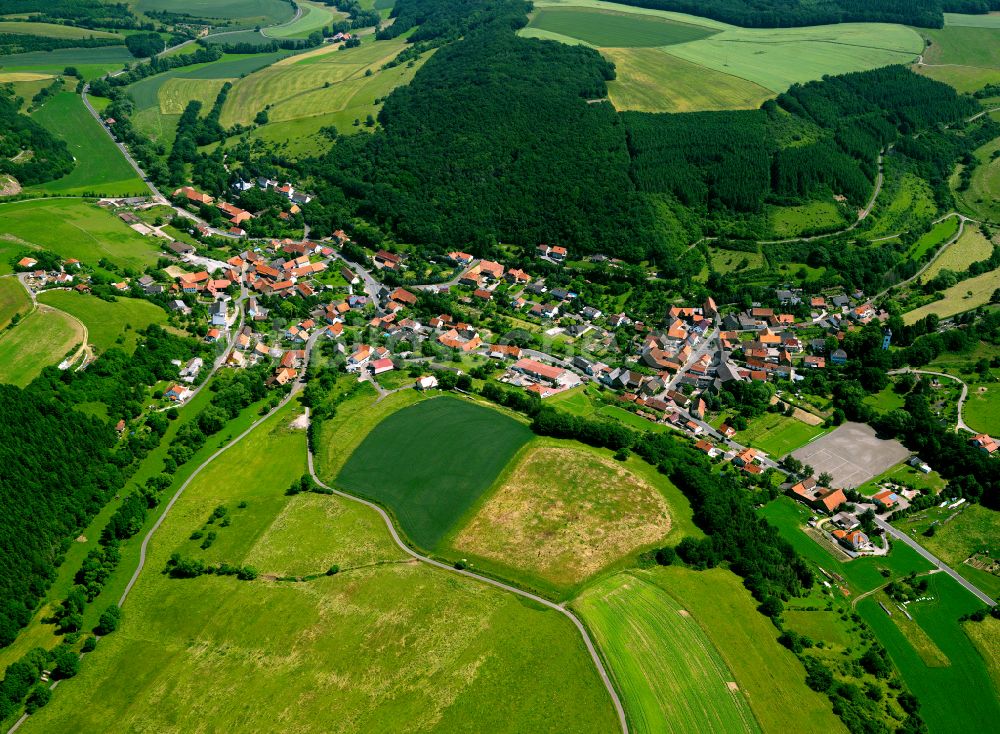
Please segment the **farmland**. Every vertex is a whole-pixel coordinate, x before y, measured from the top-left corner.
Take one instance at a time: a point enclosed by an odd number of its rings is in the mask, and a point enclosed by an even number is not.
[[[74,169],[62,178],[32,187],[33,190],[49,193],[73,195],[102,195],[115,196],[145,194],[148,190],[108,135],[86,109],[79,95],[65,91],[58,94],[33,114],[34,119],[67,143],[76,161]]]
[[[63,39],[104,38],[122,38],[117,34],[109,32],[72,26],[38,22],[0,21],[0,34],[28,34]]]
[[[990,302],[992,295],[1000,286],[1000,270],[994,270],[960,282],[941,292],[943,298],[903,314],[905,324],[911,324],[930,314],[934,313],[943,318],[974,309]]]
[[[174,13],[185,13],[195,17],[216,21],[220,24],[233,27],[249,27],[271,25],[291,20],[294,12],[290,4],[276,0],[138,0],[134,4],[137,12],[166,11]]]
[[[535,13],[528,27],[552,32],[581,40],[596,47],[657,47],[697,40],[712,35],[715,31],[700,25],[688,24],[649,15],[640,16],[633,13],[580,7],[543,7]]]
[[[0,330],[4,329],[15,315],[19,313],[23,316],[31,307],[30,299],[21,283],[14,277],[2,277],[0,281]]]
[[[172,77],[164,82],[158,91],[158,101],[160,113],[164,115],[181,115],[190,101],[201,101],[203,111],[211,108],[220,90],[225,83],[235,79],[208,79],[177,77]]]
[[[65,258],[76,258],[90,265],[96,265],[98,259],[105,258],[120,266],[141,270],[156,263],[159,253],[154,243],[132,230],[111,213],[80,200],[52,199],[15,202],[0,205],[4,233],[25,243],[24,249],[40,248],[50,250]]]
[[[72,347],[83,342],[83,332],[78,321],[67,315],[47,308],[39,308],[25,317],[13,328],[0,334],[0,382],[24,386],[36,377],[44,367],[57,364],[65,357]]]
[[[132,55],[124,46],[59,49],[51,51],[37,51],[3,56],[4,73],[23,71],[37,73],[61,74],[66,66],[74,65],[85,78],[92,79],[107,72],[119,69],[125,64],[135,60]]]
[[[491,484],[515,453],[532,435],[526,426],[494,410],[450,397],[438,397],[400,410],[379,423],[352,454],[337,477],[337,484],[350,491],[374,500],[390,508],[405,532],[419,547],[433,549],[452,526]]]
[[[996,139],[982,146],[974,152],[980,163],[973,173],[968,190],[958,191],[955,186],[957,177],[953,177],[953,189],[957,199],[965,211],[975,217],[1000,223],[1000,156],[994,158],[996,151],[1000,151],[1000,139]]]
[[[982,68],[1000,68],[1000,28],[957,26],[947,26],[942,29],[922,29],[921,33],[925,34],[931,42],[924,55],[925,62],[931,65],[946,64]]]
[[[985,661],[995,689],[1000,691],[1000,620],[988,616],[984,621],[979,623],[968,622],[963,625],[965,632],[973,642]]]
[[[321,4],[312,2],[300,2],[299,6],[303,14],[296,20],[285,25],[262,30],[264,36],[276,38],[305,38],[315,31],[319,31],[324,27],[328,26],[340,15],[330,8]]]
[[[584,592],[574,603],[594,635],[608,662],[629,716],[631,730],[637,733],[725,731],[760,732],[744,693],[729,685],[734,676],[697,622],[665,591],[643,574],[622,573],[602,580]]]
[[[910,247],[907,253],[908,257],[917,260],[921,260],[930,253],[936,251],[939,246],[950,240],[959,232],[959,221],[957,217],[948,217],[936,223]]]
[[[51,704],[26,722],[25,731],[71,731],[127,729],[139,726],[184,730],[205,726],[218,730],[265,729],[280,719],[282,728],[350,732],[385,731],[414,727],[448,732],[466,730],[470,722],[486,731],[609,731],[615,727],[614,712],[576,630],[559,613],[523,604],[512,596],[482,584],[401,560],[376,514],[368,509],[335,497],[285,497],[283,488],[305,469],[305,434],[287,427],[296,409],[289,407],[211,465],[185,492],[157,534],[148,566],[125,606],[125,624],[88,658],[79,677],[61,686]],[[261,577],[252,583],[210,575],[191,580],[171,579],[160,572],[170,553],[178,550],[212,559],[260,563]],[[231,526],[217,527],[218,539],[206,552],[187,539],[220,504],[229,508]],[[323,571],[330,558],[338,558],[344,569],[339,574],[299,583],[269,580],[278,572]],[[293,559],[284,547],[297,527],[315,537],[298,539]],[[204,680],[213,679],[217,695],[204,697]]]
[[[560,589],[573,587],[611,563],[643,547],[664,542],[671,530],[672,509],[657,486],[648,480],[657,473],[639,470],[639,458],[622,465],[610,458],[610,452],[557,441],[537,439],[528,444],[483,503],[450,542],[461,558],[482,559],[489,564],[524,572]]]
[[[922,277],[923,282],[930,280],[943,270],[950,270],[954,272],[961,272],[967,269],[970,263],[986,259],[992,254],[993,245],[983,234],[979,227],[969,224],[956,242],[949,246],[947,250],[931,264]]]
[[[122,297],[111,303],[90,295],[67,291],[55,291],[41,295],[39,301],[72,315],[84,323],[88,330],[88,342],[102,352],[117,344],[117,340],[121,337],[123,341],[119,346],[131,351],[135,346],[136,332],[154,323],[163,324],[166,320],[166,312],[156,304],[143,300]]]

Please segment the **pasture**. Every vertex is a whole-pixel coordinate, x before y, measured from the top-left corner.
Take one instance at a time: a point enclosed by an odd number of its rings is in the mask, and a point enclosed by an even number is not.
[[[814,201],[806,204],[791,206],[769,207],[769,220],[775,237],[779,238],[794,237],[807,233],[812,233],[820,231],[830,231],[842,228],[848,224],[839,206],[833,201]]]
[[[126,604],[124,625],[87,658],[79,676],[61,685],[51,703],[25,723],[24,731],[106,731],[150,726],[165,730],[266,730],[279,721],[282,729],[351,732],[417,730],[464,731],[471,725],[482,731],[612,731],[616,724],[614,712],[576,629],[561,614],[532,606],[490,586],[401,559],[376,513],[360,505],[331,496],[284,496],[284,488],[305,469],[305,433],[288,427],[298,408],[291,404],[214,462],[188,487],[157,532],[147,567]],[[232,563],[260,563],[261,576],[251,583],[214,575],[181,581],[160,573],[170,554],[178,550],[210,560],[225,557]],[[215,525],[218,540],[205,552],[188,539],[220,504],[229,508],[230,526]],[[278,571],[324,571],[330,558],[340,559],[342,572],[299,583],[273,580]],[[298,542],[293,552],[284,547],[293,525],[314,536]],[[215,695],[204,696],[204,680],[212,680]]]
[[[17,239],[28,249],[39,248],[52,251],[64,258],[74,258],[96,267],[98,259],[105,258],[119,266],[142,270],[148,265],[155,265],[160,254],[157,243],[136,233],[113,214],[83,200],[65,199],[40,199],[0,204],[4,235]]]
[[[582,593],[572,604],[581,614],[602,652],[626,709],[631,730],[637,734],[669,732],[757,732],[761,730],[734,676],[705,632],[684,608],[645,573],[621,573],[601,580]]]
[[[581,7],[540,7],[530,21],[528,27],[556,33],[579,40],[596,47],[658,47],[697,40],[713,35],[716,31],[701,26],[649,15],[641,16],[632,13]]]
[[[649,481],[657,472],[641,471],[639,458],[623,463],[612,460],[611,453],[564,441],[536,439],[529,443],[498,481],[496,486],[449,543],[455,554],[477,566],[481,559],[491,566],[528,575],[558,589],[570,589],[607,566],[645,547],[664,543],[672,528],[672,509],[658,486],[667,480]],[[681,511],[691,513],[685,502]]]
[[[530,439],[532,434],[526,426],[498,411],[448,396],[442,396],[401,409],[381,421],[350,456],[335,481],[339,486],[388,507],[410,539],[421,548],[434,549],[445,534],[488,488],[517,451]]]
[[[710,264],[713,270],[720,273],[727,273],[764,268],[767,264],[764,255],[759,252],[745,252],[709,247]]]
[[[88,342],[100,351],[104,351],[114,346],[130,351],[134,350],[137,337],[136,332],[154,323],[163,325],[166,321],[167,313],[156,304],[145,300],[121,297],[112,303],[88,294],[83,294],[72,291],[53,291],[40,295],[39,301],[74,316],[84,323],[88,331]]]
[[[23,34],[62,39],[106,38],[122,38],[117,34],[109,32],[66,25],[36,22],[8,21],[0,21],[0,34]]]
[[[962,27],[975,27],[1000,29],[1000,14],[994,12],[987,14],[972,14],[944,13],[945,27],[959,26]]]
[[[0,382],[13,384],[23,387],[29,383],[47,366],[58,364],[74,346],[83,343],[83,331],[78,321],[58,311],[41,307],[26,316],[13,328],[0,334]]]
[[[966,271],[971,263],[989,258],[993,250],[993,244],[983,234],[979,227],[971,223],[966,225],[961,236],[930,265],[921,278],[921,283],[932,279],[943,270],[949,270],[955,272]]]
[[[3,56],[3,65],[5,73],[14,72],[25,72],[61,74],[66,66],[74,66],[88,79],[93,79],[110,71],[116,71],[126,64],[135,60],[131,53],[123,45],[110,47],[57,49],[52,51],[37,51]]]
[[[916,309],[903,314],[904,322],[909,325],[914,323],[932,313],[937,314],[940,318],[945,318],[977,308],[990,302],[994,292],[1000,287],[1000,270],[994,270],[960,282],[941,292],[942,298]]]
[[[19,313],[23,315],[31,309],[31,300],[21,283],[14,276],[0,277],[0,330],[5,329],[15,315]]]
[[[962,93],[972,93],[991,83],[1000,83],[1000,69],[988,69],[970,66],[933,66],[921,65],[913,68],[919,73],[952,86]]]
[[[922,29],[921,31],[931,42],[924,54],[924,62],[931,65],[949,64],[979,68],[994,69],[1000,68],[1000,28],[957,26],[947,26],[942,29]]]
[[[234,79],[202,79],[179,77],[172,77],[164,82],[159,88],[157,94],[159,110],[162,115],[181,115],[190,101],[199,101],[202,105],[202,116],[212,107],[219,92],[225,83],[235,81]]]
[[[983,658],[986,664],[995,689],[1000,690],[1000,621],[989,616],[981,623],[967,622],[963,624],[964,630]]]
[[[167,11],[173,13],[185,13],[200,19],[213,20],[228,27],[248,27],[272,25],[290,20],[295,13],[291,5],[281,0],[136,0],[135,10],[142,13],[153,11]]]
[[[608,83],[608,94],[616,109],[655,112],[682,112],[704,110],[754,109],[773,96],[773,91],[733,75],[709,69],[671,55],[658,48],[602,48],[600,53],[616,64],[616,79]]]
[[[332,24],[339,17],[344,15],[328,7],[314,2],[301,2],[297,4],[303,13],[299,18],[287,24],[263,30],[262,34],[267,37],[274,38],[306,38],[312,33]]]
[[[936,223],[912,245],[907,252],[907,256],[914,260],[920,260],[937,249],[941,245],[951,240],[958,232],[960,223],[958,217],[948,217]]]
[[[75,159],[75,168],[64,177],[31,187],[30,191],[69,195],[93,195],[116,196],[149,194],[149,190],[137,175],[110,137],[87,110],[80,97],[74,93],[64,91],[52,98],[33,114],[34,119],[59,138],[66,142]]]
[[[995,384],[989,385],[971,385],[968,397],[963,406],[963,418],[969,426],[976,430],[1000,437],[1000,388]]]
[[[1000,149],[1000,137],[985,144],[974,152],[980,164],[974,169],[968,190],[957,191],[958,176],[952,177],[952,190],[965,212],[977,218],[1000,223],[1000,155],[995,156]]]

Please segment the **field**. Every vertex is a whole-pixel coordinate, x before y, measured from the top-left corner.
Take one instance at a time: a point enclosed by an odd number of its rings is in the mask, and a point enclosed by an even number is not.
[[[402,528],[413,542],[423,548],[434,549],[446,533],[492,483],[516,452],[532,435],[527,427],[497,411],[450,397],[437,397],[400,410],[379,423],[351,455],[337,477],[337,484],[350,491],[375,500],[391,509]]]
[[[948,217],[935,224],[911,246],[907,253],[908,257],[915,260],[921,260],[929,253],[933,252],[941,245],[950,240],[959,232],[959,219],[955,217]]]
[[[295,15],[289,4],[278,0],[139,0],[133,4],[136,11],[144,13],[152,11],[168,11],[174,13],[184,13],[200,18],[216,20],[228,26],[241,27],[253,27],[257,25],[272,25],[290,20]]]
[[[968,311],[989,303],[994,293],[1000,286],[1000,270],[994,270],[960,282],[942,292],[943,298],[903,314],[904,322],[909,325],[932,313],[936,314],[943,319],[963,312]]]
[[[601,53],[616,65],[616,79],[608,83],[609,98],[617,109],[653,112],[683,112],[701,110],[754,109],[773,96],[773,92],[759,85],[733,75],[709,69],[673,56],[658,48],[602,48]]]
[[[957,191],[955,185],[957,177],[953,178],[953,191],[957,199],[963,205],[963,210],[975,217],[995,222],[1000,222],[1000,156],[993,157],[1000,148],[1000,137],[982,146],[974,152],[980,163],[973,173],[969,188],[965,191]]]
[[[82,343],[83,333],[79,323],[74,319],[57,311],[40,308],[25,317],[12,329],[0,334],[0,382],[24,386],[33,380],[45,366],[58,364],[74,345]]]
[[[574,602],[607,660],[629,717],[631,731],[637,734],[668,732],[757,732],[761,730],[743,693],[733,684],[734,676],[697,622],[665,591],[643,574],[624,573],[604,579],[587,590]]]
[[[148,265],[155,265],[160,253],[154,242],[136,233],[114,215],[96,206],[81,200],[63,199],[49,199],[0,204],[4,235],[20,241],[14,252],[40,248],[50,250],[65,258],[76,258],[89,265],[96,266],[99,259],[104,258],[120,266],[141,270]]]
[[[716,31],[697,24],[688,24],[649,15],[640,16],[633,13],[582,7],[543,7],[535,13],[528,26],[577,39],[596,47],[657,47],[697,40],[713,35]]]
[[[24,34],[63,39],[101,38],[122,38],[114,33],[65,25],[33,22],[7,21],[0,21],[0,34]]]
[[[232,82],[236,79],[199,79],[179,77],[174,77],[167,80],[158,90],[158,102],[161,115],[179,115],[183,113],[188,103],[192,101],[200,101],[202,105],[202,116],[211,108],[220,90],[227,81]]]
[[[23,286],[15,277],[0,277],[0,330],[5,329],[15,315],[20,312],[23,316],[31,307],[31,301]]]
[[[966,401],[963,406],[963,418],[968,425],[976,430],[988,433],[995,436],[1000,436],[1000,387],[994,384],[986,386],[972,385]]]
[[[930,66],[924,65],[913,68],[919,73],[952,86],[962,93],[972,93],[991,83],[1000,83],[1000,69],[987,69],[971,66]]]
[[[947,269],[955,272],[961,272],[967,269],[971,263],[989,258],[993,250],[993,245],[983,234],[979,227],[969,224],[965,228],[960,238],[955,242],[939,257],[934,261],[921,278],[922,283],[932,279],[943,270]]]
[[[5,73],[22,71],[40,73],[61,74],[66,66],[75,66],[86,79],[93,79],[105,73],[119,69],[126,64],[135,60],[131,53],[123,46],[59,49],[51,51],[36,51],[4,56],[3,65]]]
[[[770,208],[770,223],[775,236],[779,238],[798,236],[805,232],[828,231],[844,227],[847,223],[836,203],[829,201],[815,201],[807,204],[792,206],[774,207]]]
[[[102,640],[96,653],[85,659],[80,676],[60,686],[50,704],[26,722],[23,731],[121,731],[147,727],[167,731],[272,729],[350,732],[425,730],[456,732],[474,728],[484,731],[612,731],[616,724],[613,710],[576,630],[560,613],[531,606],[491,587],[402,559],[375,512],[336,497],[284,496],[284,488],[305,469],[305,434],[287,427],[296,409],[285,409],[210,466],[184,493],[157,534],[147,568],[125,606],[125,621],[118,632]],[[190,580],[171,579],[159,572],[174,551],[259,565],[262,576],[252,583],[212,575]],[[215,526],[219,538],[206,552],[188,538],[219,504],[230,508],[231,526]],[[300,583],[274,581],[279,572],[322,572],[333,557],[344,569],[338,574]],[[293,539],[296,527],[313,537]],[[213,696],[204,696],[206,680],[212,681]]]
[[[821,427],[810,425],[795,418],[773,413],[766,413],[760,417],[752,421],[746,430],[737,434],[736,440],[745,445],[751,445],[764,451],[776,459],[806,444],[824,432]]]
[[[886,175],[883,191],[878,198],[872,213],[864,224],[871,227],[864,230],[864,236],[872,239],[895,234],[932,219],[936,211],[936,206],[930,186],[927,182],[910,172],[901,172],[890,155],[886,160],[885,171]]]
[[[86,325],[88,332],[88,342],[102,352],[115,345],[120,336],[123,342],[119,346],[129,351],[134,349],[137,331],[154,323],[165,324],[167,316],[166,312],[156,304],[144,300],[120,297],[112,304],[94,296],[68,291],[55,291],[41,295],[39,300],[79,319]]]
[[[32,115],[34,119],[67,143],[76,163],[74,169],[65,177],[28,188],[32,191],[70,195],[98,195],[115,196],[148,194],[149,190],[140,179],[105,131],[86,109],[80,97],[72,92],[61,92]]]
[[[528,444],[487,497],[450,543],[457,554],[525,572],[530,576],[564,589],[573,587],[615,561],[644,547],[662,543],[671,532],[673,511],[657,485],[648,480],[656,476],[655,471],[641,471],[639,458],[625,464],[612,460],[609,452],[553,440],[537,439]]]
[[[303,14],[296,20],[288,24],[264,30],[263,35],[274,38],[306,38],[312,33],[332,24],[335,19],[343,16],[328,7],[317,3],[301,2],[299,6]]]
[[[756,252],[746,252],[709,248],[712,268],[717,272],[724,273],[758,269],[766,267],[766,261],[762,253]]]
[[[922,29],[921,33],[925,34],[932,42],[924,54],[924,61],[929,65],[946,64],[983,68],[1000,68],[1000,28],[947,26],[943,29]]]
[[[924,489],[937,493],[944,489],[947,483],[937,471],[932,471],[927,475],[906,463],[901,463],[876,476],[858,488],[859,492],[865,495],[872,495],[876,493],[876,487],[882,482],[892,482],[918,489]]]
[[[995,690],[1000,691],[1000,620],[988,617],[982,622],[978,623],[970,622],[964,623],[963,628],[978,650],[986,663]]]

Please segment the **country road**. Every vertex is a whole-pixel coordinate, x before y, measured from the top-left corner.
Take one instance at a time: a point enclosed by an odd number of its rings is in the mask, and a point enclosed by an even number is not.
[[[990,607],[996,606],[996,602],[973,584],[967,580],[905,533],[876,516],[875,521],[876,525],[895,538],[909,546],[919,554],[949,576]]]

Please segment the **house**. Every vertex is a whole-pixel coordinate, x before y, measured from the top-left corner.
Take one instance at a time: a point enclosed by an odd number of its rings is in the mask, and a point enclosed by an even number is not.
[[[25,268],[34,268],[37,264],[37,260],[30,257],[25,257],[17,262],[18,267]]]
[[[394,270],[398,268],[402,261],[402,258],[398,255],[389,252],[383,249],[375,253],[374,260],[376,266],[385,269]]]
[[[191,311],[190,307],[186,305],[183,301],[179,300],[173,300],[169,302],[168,307],[170,310],[182,313],[184,315],[189,315]]]
[[[369,370],[373,376],[381,374],[390,371],[394,369],[394,365],[391,359],[387,358],[383,358],[371,362],[367,365]]]
[[[848,501],[842,489],[819,488],[814,495],[813,506],[817,509],[821,509],[832,513],[839,507]]]
[[[359,349],[349,356],[347,360],[347,371],[358,371],[369,361],[371,354],[371,347],[363,344]]]
[[[195,357],[187,363],[187,364],[179,373],[181,379],[185,382],[189,384],[193,383],[203,366],[203,360],[199,357]]]
[[[520,359],[521,355],[521,348],[515,345],[494,344],[488,347],[488,356],[497,359]]]
[[[213,328],[209,329],[206,335],[205,340],[210,343],[214,343],[218,341],[221,336],[221,330],[217,328]]]
[[[164,398],[170,401],[179,403],[182,402],[190,396],[191,390],[183,386],[176,384],[172,384],[164,393]]]
[[[416,295],[400,287],[395,290],[391,293],[389,299],[410,306],[416,305],[418,299]]]
[[[340,273],[343,279],[350,285],[356,285],[360,283],[360,279],[354,271],[347,266],[343,266],[340,270]]]
[[[970,440],[971,444],[987,454],[994,454],[998,449],[998,442],[987,434],[979,434]]]
[[[847,353],[842,349],[837,349],[831,353],[830,358],[831,363],[837,365],[842,365],[846,364],[847,360]]]
[[[840,512],[832,517],[832,523],[846,531],[850,531],[860,526],[860,523],[857,517],[853,514],[846,512]]]
[[[448,253],[447,258],[457,265],[463,266],[471,264],[474,258],[471,254],[459,251]]]
[[[807,355],[804,359],[804,365],[807,367],[816,369],[821,368],[825,368],[825,358],[821,356],[811,355]]]
[[[212,196],[199,192],[190,186],[186,186],[178,189],[173,192],[173,198],[181,197],[194,204],[211,204],[215,200]]]
[[[214,301],[209,308],[209,315],[211,326],[219,326],[223,327],[227,325],[227,310],[225,302],[221,301]]]
[[[872,544],[867,536],[859,530],[849,531],[842,529],[833,530],[832,536],[842,545],[846,548],[853,551],[868,550],[872,548]]]
[[[415,384],[416,389],[421,390],[429,390],[438,386],[438,381],[436,377],[432,375],[419,377]]]
[[[491,291],[483,289],[476,289],[473,293],[473,297],[483,301],[492,301],[493,295]]]
[[[297,378],[297,372],[295,369],[284,367],[279,367],[274,374],[269,382],[275,383],[279,385],[285,385],[293,381]]]
[[[736,435],[737,431],[732,427],[725,423],[720,425],[718,430],[723,436],[727,438],[731,438]]]
[[[506,281],[512,284],[525,284],[530,282],[530,276],[525,271],[518,269],[509,269],[506,273],[504,277]]]
[[[178,241],[171,241],[165,247],[179,256],[187,256],[195,253],[195,248],[189,244]]]
[[[739,467],[743,467],[755,463],[760,453],[755,449],[751,447],[748,447],[736,454],[733,459],[733,463]]]
[[[568,253],[565,247],[558,246],[554,246],[549,249],[548,256],[552,259],[560,262],[565,260]]]
[[[513,369],[537,380],[548,383],[554,386],[563,386],[569,383],[573,375],[566,370],[560,367],[545,364],[535,360],[527,358],[522,358],[515,363],[512,368]]]
[[[503,278],[505,269],[503,265],[497,262],[484,260],[479,262],[479,272],[483,275],[492,280],[497,281]]]
[[[115,428],[116,432],[119,434],[123,433],[126,427],[126,423],[125,419],[120,419]]]

